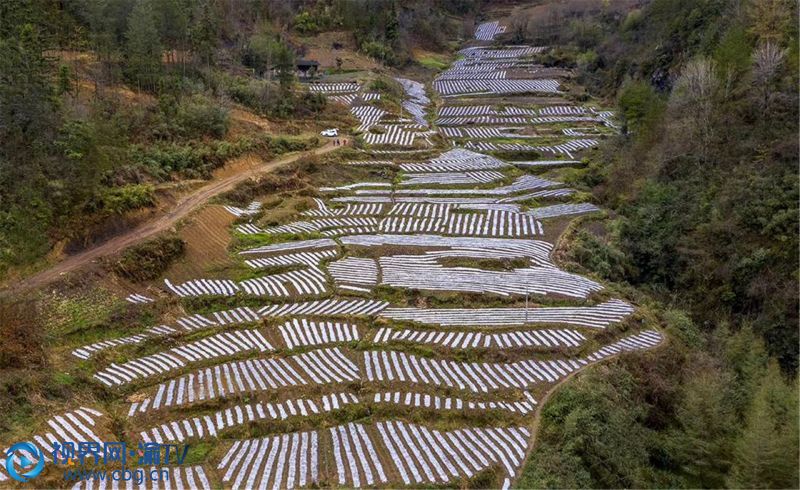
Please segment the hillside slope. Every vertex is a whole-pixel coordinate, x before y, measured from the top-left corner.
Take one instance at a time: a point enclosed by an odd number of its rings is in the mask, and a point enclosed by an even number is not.
[[[782,0],[744,2],[665,0],[619,2],[327,1],[123,1],[49,6],[1,4],[0,83],[0,199],[11,204],[0,211],[0,270],[22,277],[49,261],[65,260],[0,297],[0,449],[27,440],[47,459],[36,487],[72,487],[62,470],[85,467],[83,460],[52,461],[51,443],[76,439],[177,445],[187,459],[161,466],[179,488],[402,487],[495,488],[798,487],[797,278],[798,261],[797,50],[796,6]],[[0,488],[15,488],[13,469],[31,469],[36,455],[20,451],[0,460]],[[310,81],[299,69],[309,57],[321,62]],[[333,126],[339,135],[325,140],[318,131]]]

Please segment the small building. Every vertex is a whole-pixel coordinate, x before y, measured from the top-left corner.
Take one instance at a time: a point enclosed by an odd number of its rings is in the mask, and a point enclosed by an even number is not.
[[[304,79],[313,78],[316,74],[319,67],[319,62],[312,60],[307,60],[299,59],[295,62],[297,75],[300,78],[306,78]]]

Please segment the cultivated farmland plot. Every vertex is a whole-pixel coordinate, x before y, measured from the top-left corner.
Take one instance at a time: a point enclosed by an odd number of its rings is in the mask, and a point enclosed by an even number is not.
[[[275,391],[292,387],[311,385],[325,385],[360,380],[358,366],[348,359],[339,348],[314,350],[306,353],[280,358],[259,359],[230,362],[199,370],[158,385],[155,395],[131,404],[128,411],[128,416],[169,407],[182,406],[239,394]]]
[[[381,284],[402,288],[437,291],[455,291],[497,294],[503,296],[533,294],[555,294],[575,298],[585,298],[592,292],[600,290],[601,286],[595,282],[577,275],[561,271],[552,267],[532,267],[503,271],[491,271],[465,267],[443,267],[434,256],[400,255],[380,258]]]
[[[436,184],[450,185],[465,184],[485,184],[504,179],[504,175],[496,171],[476,171],[472,172],[454,172],[432,173],[408,173],[404,174],[400,185],[413,185]]]
[[[584,358],[572,359],[557,359],[542,361],[527,360],[514,363],[468,363],[426,358],[395,351],[376,351],[364,352],[365,377],[370,381],[379,382],[395,382],[437,386],[477,393],[485,393],[498,390],[519,389],[526,389],[538,384],[556,382],[588,364],[625,350],[647,349],[661,342],[661,335],[654,331],[646,331],[639,334],[628,336],[613,344],[606,346]]]
[[[353,288],[353,286],[368,287],[375,286],[378,280],[379,270],[376,261],[370,258],[347,257],[338,261],[330,263],[328,269],[331,276],[340,288]]]
[[[235,442],[219,463],[217,469],[224,473],[222,480],[233,489],[268,488],[290,488],[311,486],[319,481],[320,466],[319,461],[319,436],[317,431],[311,431]]]
[[[459,53],[467,58],[475,60],[494,59],[516,59],[534,55],[544,52],[547,49],[543,47],[519,46],[511,46],[502,48],[493,48],[475,47],[462,49]]]
[[[437,157],[432,159],[427,162],[417,163],[402,163],[398,166],[405,172],[434,172],[472,171],[498,169],[508,167],[506,163],[496,158],[464,149],[458,148],[444,153]]]
[[[424,85],[416,81],[404,78],[395,78],[403,87],[408,99],[402,102],[402,106],[412,117],[415,122],[420,125],[427,128],[429,124],[425,118],[426,107],[431,103],[430,99],[426,96]]]
[[[223,480],[233,488],[250,488],[272,484],[274,488],[305,486],[319,482],[323,478],[341,486],[362,487],[388,484],[390,474],[398,474],[402,484],[444,483],[472,476],[494,464],[500,465],[508,477],[513,477],[525,454],[526,441],[530,434],[524,427],[466,429],[444,432],[429,429],[421,425],[389,421],[367,425],[352,423],[318,431],[297,433],[234,442],[217,469],[224,471]],[[330,475],[320,474],[318,461],[331,459],[335,463]]]
[[[184,368],[188,363],[234,355],[248,351],[265,352],[275,350],[258,330],[245,330],[243,331],[225,332],[160,353],[127,362],[121,365],[113,364],[107,368],[95,374],[95,378],[108,386],[121,385],[152,376],[160,375],[172,370]]]
[[[330,250],[290,253],[276,256],[244,260],[245,264],[255,269],[273,267],[296,265],[306,265],[310,267],[318,267],[322,261],[338,256],[337,250],[332,249]]]
[[[537,208],[527,213],[540,219],[557,217],[562,216],[595,212],[601,210],[596,206],[589,203],[582,203],[578,204],[561,204]]]
[[[105,416],[102,412],[86,407],[81,407],[75,410],[54,416],[46,421],[46,432],[32,436],[29,441],[39,450],[47,461],[52,461],[52,450],[54,441],[60,444],[66,441],[83,441],[95,443],[101,443],[104,439],[100,437],[106,435],[104,431],[98,436],[98,419]],[[6,460],[7,448],[0,451],[0,482],[13,481],[6,472]],[[33,455],[27,453],[26,457],[32,460],[38,459]]]
[[[131,294],[126,297],[126,301],[136,304],[144,304],[153,302],[154,300],[153,298],[139,294]]]
[[[539,146],[516,143],[475,142],[471,141],[467,142],[466,147],[475,150],[491,152],[541,152],[550,153],[554,155],[564,155],[569,158],[573,158],[573,152],[595,147],[600,143],[596,140],[592,139],[579,139],[568,141],[564,143],[550,146]]]
[[[385,145],[412,146],[418,134],[417,131],[409,130],[406,125],[392,124],[383,125],[384,132],[380,133],[368,132],[364,134],[364,141],[370,145]]]
[[[374,395],[373,403],[378,404],[424,408],[435,410],[476,410],[480,411],[495,410],[503,410],[523,415],[533,411],[537,403],[533,397],[527,392],[523,392],[527,400],[519,402],[507,402],[503,401],[493,402],[478,402],[451,397],[443,397],[426,393],[402,392],[390,392],[378,393]]]
[[[386,445],[391,460],[396,466],[404,484],[418,483],[445,483],[460,476],[470,477],[492,464],[501,464],[508,477],[514,477],[522,462],[530,433],[526,428],[499,428],[465,429],[448,432],[431,431],[423,426],[390,421],[376,424],[382,441]],[[504,489],[510,483],[507,477],[503,484]]]
[[[377,107],[364,105],[366,106],[355,106],[351,108],[351,112],[361,123],[357,130],[358,131],[366,131],[378,123],[383,116],[387,114],[387,112]]]
[[[358,92],[362,86],[355,82],[345,82],[343,83],[313,83],[308,85],[308,90],[315,93],[334,94]]]
[[[536,136],[526,136],[517,134],[512,131],[522,129],[521,127],[507,128],[481,127],[470,127],[466,128],[452,127],[442,127],[439,132],[447,138],[466,138],[479,139],[502,138],[533,138]]]
[[[358,183],[336,188],[327,188],[328,190],[349,191],[358,196],[373,195],[401,196],[416,195],[428,196],[459,195],[470,195],[501,196],[538,189],[553,187],[559,187],[563,184],[531,175],[524,175],[514,180],[511,184],[498,187],[477,189],[451,188],[442,188],[392,189],[376,183]],[[333,200],[343,202],[342,198]],[[431,179],[436,178],[435,174],[431,175]],[[282,225],[286,228],[291,225]],[[487,176],[483,173],[478,175]],[[282,227],[273,227],[277,229]]]
[[[475,38],[480,41],[492,41],[496,36],[505,32],[506,30],[506,26],[502,25],[497,21],[483,23],[478,25],[475,32]]]
[[[496,21],[479,24],[474,35],[483,45],[461,51],[462,57],[431,84],[447,100],[431,129],[426,113],[431,103],[421,82],[398,78],[405,91],[402,114],[393,114],[368,103],[380,97],[351,82],[309,84],[308,90],[347,104],[359,121],[364,158],[348,165],[387,167],[360,182],[335,182],[319,189],[314,207],[273,226],[258,200],[245,207],[225,206],[229,213],[252,220],[233,227],[248,248],[233,253],[249,271],[246,278],[221,277],[217,270],[205,278],[163,282],[167,294],[133,293],[124,299],[149,311],[167,303],[173,316],[116,338],[94,338],[71,352],[109,400],[134,442],[218,445],[198,464],[170,467],[170,488],[239,488],[464,486],[466,480],[491,469],[493,486],[509,488],[519,475],[531,442],[530,422],[543,393],[585,367],[615,355],[651,349],[665,340],[659,331],[636,328],[634,305],[614,296],[597,281],[561,269],[551,256],[554,246],[543,226],[560,226],[559,218],[600,211],[594,204],[568,202],[575,191],[552,179],[523,170],[579,163],[572,154],[598,144],[594,139],[579,139],[587,122],[614,128],[613,113],[567,104],[562,97],[540,104],[543,97],[562,95],[558,72],[538,65],[534,57],[546,48],[528,46],[488,47],[507,28]],[[102,413],[83,406],[48,420],[46,430],[32,439],[47,455],[51,440],[100,440]],[[418,146],[436,132],[465,145],[423,160],[415,149],[369,148],[377,145]],[[507,162],[484,152],[533,151],[565,156]],[[569,132],[545,125],[576,122]],[[543,132],[549,144],[537,146],[532,138]],[[7,480],[4,461],[0,459],[0,483]],[[91,481],[85,488],[113,488]],[[175,298],[213,297],[202,300],[180,301]]]
[[[348,106],[354,105],[359,97],[355,92],[350,94],[340,95],[330,95],[326,98],[335,102],[343,105]]]
[[[436,80],[432,86],[444,97],[452,97],[470,95],[529,93],[559,94],[559,81],[551,79],[514,80],[504,79],[497,80],[491,79],[466,79],[464,80]]]
[[[301,295],[319,295],[325,293],[327,289],[327,279],[323,271],[315,266],[310,266],[299,270],[259,277],[238,282],[227,280],[201,279],[187,281],[181,284],[174,284],[165,279],[165,284],[168,290],[179,297],[206,296],[233,296],[239,293],[256,296],[287,297],[294,294]],[[259,262],[251,262],[252,266],[258,266]]]
[[[537,260],[539,264],[550,264],[549,255],[552,245],[544,241],[491,238],[449,237],[434,235],[400,235],[379,234],[375,235],[345,236],[341,240],[344,245],[354,245],[366,247],[388,245],[411,246],[431,248],[445,248],[464,249],[466,254],[476,254],[465,256],[498,258],[511,257],[529,257]],[[428,254],[440,254],[446,252],[432,251]]]
[[[171,335],[230,325],[260,321],[261,317],[255,311],[248,307],[239,307],[234,309],[218,311],[206,316],[197,314],[182,317],[177,319],[174,326],[162,325],[147,328],[144,332],[121,338],[106,340],[80,347],[72,351],[73,355],[81,359],[88,359],[96,353],[119,346],[139,344],[148,340]]]
[[[355,131],[363,133],[363,140],[368,145],[387,145],[405,147],[414,146],[416,138],[421,137],[429,146],[433,146],[429,138],[430,134],[419,132],[428,128],[428,123],[426,119],[426,110],[430,100],[425,93],[424,85],[416,81],[402,78],[395,79],[403,86],[407,98],[402,101],[402,107],[412,118],[408,119],[402,115],[393,115],[388,112],[368,103],[380,99],[380,94],[371,92],[359,93],[361,87],[357,84],[344,83],[324,84],[313,84],[308,87],[311,92],[331,94],[337,94],[331,96],[332,100],[350,106],[350,113],[361,122]]]
[[[81,359],[87,359],[98,352],[115,347],[125,345],[134,345],[143,342],[149,338],[172,334],[177,330],[167,325],[162,325],[149,328],[142,333],[122,338],[106,340],[87,345],[73,350],[72,354]]]
[[[549,116],[579,116],[591,114],[591,110],[583,107],[575,106],[548,106],[537,109],[507,105],[501,107],[497,107],[489,105],[457,105],[453,106],[444,106],[439,109],[438,113],[438,117],[469,116]]]
[[[393,382],[429,385],[477,393],[484,393],[506,389],[526,389],[538,383],[553,383],[586,364],[576,361],[526,361],[518,363],[468,363],[424,358],[402,352],[384,351],[364,352],[365,375],[368,380],[374,382]]]
[[[161,466],[157,469],[154,467],[148,467],[144,468],[145,471],[152,472],[157,471],[159,475],[163,471],[168,473],[162,477],[164,482],[169,482],[171,486],[177,489],[192,489],[213,490],[203,466],[195,466],[186,465],[177,467],[169,467]],[[81,490],[79,489],[91,490],[95,489],[102,490],[106,489],[109,484],[106,480],[92,479],[88,479],[73,486],[73,490]],[[133,489],[134,480],[128,479],[125,489]],[[137,488],[150,488],[143,483]],[[113,483],[119,484],[119,480],[110,483],[114,489]],[[151,484],[160,482],[146,482]],[[155,484],[152,488],[158,488]]]
[[[314,250],[328,248],[337,246],[336,241],[329,239],[317,239],[313,240],[303,240],[256,247],[239,253],[243,255],[248,254],[274,254],[278,255],[290,252],[295,252],[301,250],[311,249]]]
[[[257,201],[253,201],[245,208],[241,208],[227,205],[223,207],[228,211],[228,212],[237,217],[248,216],[256,214],[261,211],[262,203]]]
[[[291,399],[276,403],[257,403],[243,406],[239,405],[207,415],[171,422],[140,432],[140,436],[145,442],[170,443],[184,442],[188,440],[207,439],[214,437],[218,437],[218,433],[226,429],[261,420],[284,420],[291,417],[307,417],[337,410],[349,404],[359,403],[358,399],[351,393],[335,393],[314,399]]]
[[[375,344],[395,342],[405,342],[438,345],[450,348],[487,348],[542,347],[547,348],[578,347],[587,339],[579,331],[570,329],[541,329],[525,331],[515,331],[493,334],[481,332],[471,332],[443,330],[419,330],[380,328],[372,340]]]
[[[350,342],[359,340],[360,336],[359,332],[356,326],[345,322],[329,322],[308,320],[304,318],[302,319],[294,319],[283,324],[279,328],[284,343],[288,349],[292,349],[296,347],[315,346],[324,344]]]
[[[553,323],[603,329],[622,320],[634,311],[632,306],[622,300],[611,300],[595,306],[581,307],[506,308],[488,308],[470,309],[388,308],[381,312],[380,316],[391,319],[410,321],[426,324],[446,326],[495,325],[520,325]]]
[[[577,160],[538,160],[534,161],[514,161],[513,164],[519,167],[551,167],[567,165],[571,165],[580,164],[581,162]]]
[[[315,198],[314,200],[318,209],[308,210],[300,214],[312,217],[354,216],[365,215],[379,215],[383,213],[384,207],[380,204],[348,205],[342,208],[329,208],[322,199]]]

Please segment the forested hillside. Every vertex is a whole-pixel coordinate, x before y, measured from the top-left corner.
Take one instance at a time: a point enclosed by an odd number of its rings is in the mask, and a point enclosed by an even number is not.
[[[156,194],[165,182],[209,177],[211,171],[237,156],[254,152],[264,157],[314,146],[307,124],[317,125],[341,116],[337,108],[326,107],[324,98],[299,89],[293,63],[308,49],[307,38],[323,31],[339,31],[365,58],[396,66],[409,64],[413,46],[442,50],[463,28],[460,16],[473,14],[476,1],[406,2],[347,0],[331,2],[298,1],[78,0],[65,2],[10,1],[0,4],[0,253],[0,277],[11,268],[35,264],[55,246],[78,250],[95,235],[123,226],[127,215],[156,206]],[[237,106],[274,122],[273,128],[264,132],[265,119],[254,127]],[[339,63],[339,71],[355,69]]]
[[[622,14],[592,2],[566,2],[546,14],[520,18],[512,31],[517,39],[563,46],[553,54],[553,62],[574,65],[590,91],[616,99],[624,124],[623,135],[604,149],[602,158],[572,176],[619,214],[605,225],[602,235],[576,231],[567,256],[607,279],[627,282],[658,302],[677,339],[654,360],[621,362],[598,371],[561,391],[543,412],[542,450],[531,459],[528,485],[567,486],[797,487],[798,247],[798,60],[797,7],[793,1],[770,0],[748,2],[653,0]]]

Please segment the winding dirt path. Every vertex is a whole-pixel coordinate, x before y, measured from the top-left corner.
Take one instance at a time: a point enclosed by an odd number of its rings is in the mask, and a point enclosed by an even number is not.
[[[324,154],[339,148],[334,146],[332,142],[316,149],[265,162],[249,169],[221,179],[215,180],[180,199],[172,209],[161,215],[102,243],[70,256],[42,271],[36,273],[14,284],[6,285],[5,289],[0,290],[0,296],[22,293],[46,285],[62,276],[102,257],[116,253],[126,248],[171,228],[197,208],[221,193],[230,190],[240,183],[253,176],[272,171],[306,156]]]

